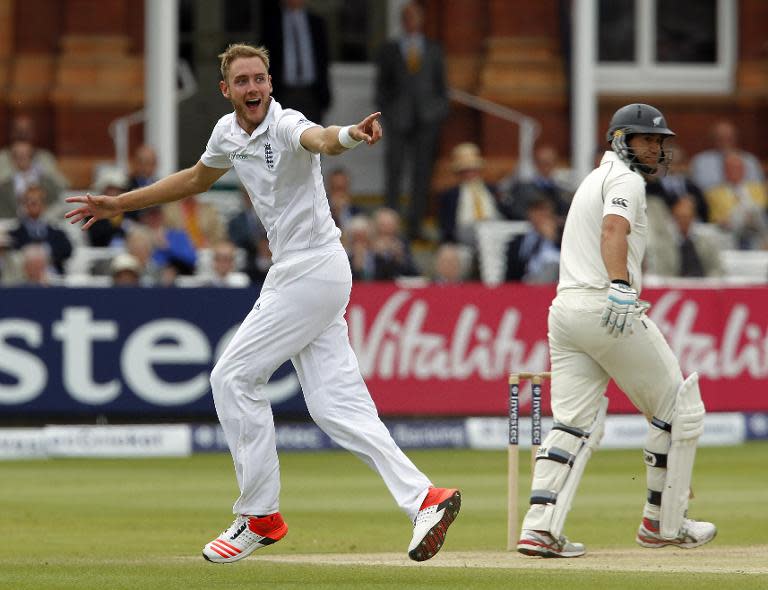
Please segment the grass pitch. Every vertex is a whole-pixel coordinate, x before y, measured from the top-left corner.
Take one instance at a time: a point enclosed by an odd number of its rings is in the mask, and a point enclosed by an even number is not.
[[[565,560],[528,559],[506,551],[506,454],[502,452],[441,450],[407,453],[439,485],[462,487],[463,509],[438,557],[419,565],[408,560],[406,552],[412,528],[375,474],[347,452],[286,453],[281,456],[283,489],[280,508],[289,526],[288,537],[236,564],[215,566],[200,557],[201,546],[231,523],[230,507],[238,492],[229,455],[197,456],[187,459],[21,461],[0,463],[0,539],[0,590],[118,589],[313,588],[502,588],[596,590],[605,588],[638,589],[768,589],[768,444],[754,443],[739,447],[699,449],[690,515],[714,521],[720,530],[713,544],[694,550],[637,548],[633,540],[646,490],[641,451],[600,451],[590,461],[565,529],[570,538],[587,543],[588,553],[584,558]],[[530,474],[521,474],[520,503],[525,507]]]

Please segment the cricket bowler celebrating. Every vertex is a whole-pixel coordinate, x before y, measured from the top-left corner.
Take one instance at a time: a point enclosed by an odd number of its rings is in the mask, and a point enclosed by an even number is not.
[[[619,109],[612,117],[606,138],[611,149],[606,151],[599,166],[584,179],[574,196],[564,228],[557,293],[548,313],[548,332],[552,374],[551,397],[554,426],[537,453],[529,510],[525,517],[517,550],[526,555],[549,557],[579,557],[586,552],[583,544],[569,541],[561,532],[586,464],[602,438],[608,401],[604,393],[611,378],[648,420],[648,431],[644,449],[648,492],[636,540],[643,547],[654,548],[670,545],[691,549],[713,540],[717,528],[711,523],[692,520],[687,517],[689,490],[698,438],[702,432],[705,413],[696,372],[684,379],[678,362],[656,325],[645,314],[649,306],[637,299],[641,289],[641,266],[647,238],[645,179],[662,173],[670,161],[663,144],[666,138],[674,136],[660,110],[646,104],[629,104]]]
[[[344,318],[352,284],[350,264],[331,215],[321,173],[320,154],[337,155],[362,143],[376,144],[383,135],[377,112],[355,125],[323,127],[306,119],[300,112],[283,108],[273,97],[267,49],[236,43],[221,54],[221,91],[235,109],[216,123],[203,155],[193,167],[175,173],[151,185],[114,197],[85,195],[66,199],[81,206],[65,214],[73,224],[85,219],[84,230],[99,219],[204,192],[232,166],[247,191],[256,212],[267,231],[273,261],[257,301],[214,367],[210,380],[216,409],[233,459],[240,495],[233,507],[236,517],[231,526],[204,546],[203,555],[210,562],[231,563],[283,538],[289,530],[279,511],[280,475],[272,410],[262,391],[273,372],[289,358],[295,366],[309,412],[315,422],[340,446],[355,453],[381,476],[397,504],[415,524],[408,554],[416,562],[433,557],[442,546],[447,529],[459,512],[461,498],[459,490],[433,487],[429,479],[400,451],[380,418],[361,375]]]

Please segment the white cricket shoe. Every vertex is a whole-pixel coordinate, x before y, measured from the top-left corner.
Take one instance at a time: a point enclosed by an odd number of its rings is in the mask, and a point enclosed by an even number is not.
[[[525,555],[543,557],[547,558],[554,557],[568,558],[579,557],[586,553],[586,549],[584,544],[569,541],[564,535],[556,538],[547,531],[523,530],[517,546],[517,551]]]
[[[415,561],[424,561],[434,556],[443,545],[448,528],[459,513],[461,502],[461,495],[459,490],[453,489],[431,487],[415,518],[413,537],[408,549],[408,556]]]
[[[659,531],[659,521],[647,518],[643,518],[638,530],[636,541],[639,545],[648,548],[656,548],[671,545],[683,548],[694,548],[707,543],[715,537],[717,532],[716,526],[712,523],[685,518],[677,537],[673,539],[662,538]]]
[[[230,527],[221,533],[217,538],[206,544],[202,552],[204,558],[209,561],[217,563],[230,563],[245,558],[257,549],[273,544],[284,537],[289,529],[278,511],[270,515],[259,517],[244,515],[238,515]]]

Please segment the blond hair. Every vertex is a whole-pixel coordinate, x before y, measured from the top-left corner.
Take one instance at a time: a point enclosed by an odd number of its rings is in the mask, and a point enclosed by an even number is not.
[[[241,42],[236,44],[230,44],[225,51],[218,56],[221,62],[220,69],[223,80],[226,82],[232,62],[239,58],[248,58],[257,57],[261,59],[268,70],[270,65],[269,52],[266,47],[262,46],[256,47]]]

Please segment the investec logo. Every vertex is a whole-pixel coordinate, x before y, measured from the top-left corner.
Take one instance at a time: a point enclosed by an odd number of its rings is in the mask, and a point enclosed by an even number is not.
[[[229,158],[229,159],[233,161],[237,160],[244,161],[242,160],[246,160],[250,157],[247,154],[243,153],[232,152],[228,154]]]
[[[209,372],[240,325],[233,326],[214,342],[198,325],[180,318],[161,317],[140,323],[128,333],[118,320],[125,318],[97,319],[89,306],[69,306],[62,308],[61,317],[48,324],[27,318],[0,317],[0,407],[30,403],[49,389],[60,390],[82,405],[95,406],[112,403],[128,389],[138,398],[156,406],[172,407],[194,402],[209,392]],[[279,403],[295,395],[299,388],[296,374],[291,374],[265,385],[263,395],[273,403]],[[165,378],[170,367],[187,370],[183,380]],[[97,359],[105,358],[106,353],[114,356],[106,371],[97,371]],[[58,350],[50,350],[58,342]]]

